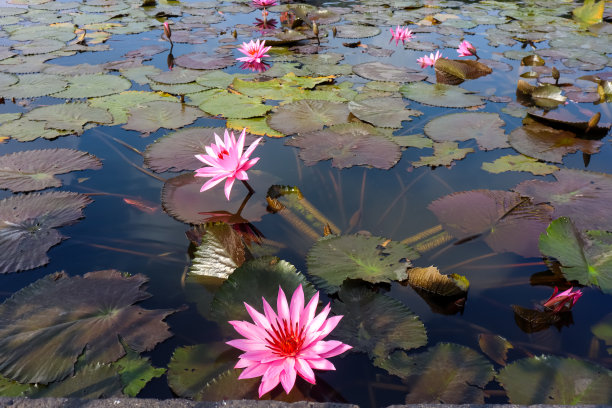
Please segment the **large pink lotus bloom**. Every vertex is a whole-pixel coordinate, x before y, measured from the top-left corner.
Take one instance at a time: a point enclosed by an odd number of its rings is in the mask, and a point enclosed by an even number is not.
[[[476,51],[476,50],[470,42],[464,40],[459,46],[457,50],[458,53],[460,57],[465,56],[477,56]]]
[[[289,305],[286,297],[280,286],[277,301],[277,315],[265,299],[263,299],[264,316],[245,302],[245,307],[255,324],[245,321],[232,321],[228,322],[246,339],[232,340],[226,343],[243,351],[235,368],[244,368],[238,379],[253,378],[263,376],[259,389],[259,397],[274,389],[280,382],[286,393],[290,392],[295,383],[297,374],[309,383],[316,384],[313,369],[326,370],[335,370],[334,365],[326,359],[335,356],[353,348],[339,341],[322,341],[336,327],[342,316],[327,317],[330,311],[329,304],[315,317],[319,296],[318,291],[304,308],[304,291],[301,285],[294,291]]]
[[[409,41],[413,38],[413,34],[411,30],[410,30],[406,27],[400,27],[399,24],[396,28],[395,32],[391,27],[390,30],[392,36],[391,41],[394,39],[396,40],[396,46],[401,40],[404,44],[405,41]]]
[[[229,133],[226,129],[223,142],[215,132],[215,143],[205,147],[207,155],[199,154],[194,156],[209,166],[200,168],[196,170],[195,177],[213,177],[202,186],[200,192],[207,190],[218,184],[224,179],[226,179],[225,188],[225,195],[228,200],[230,199],[230,193],[235,180],[249,180],[246,171],[258,162],[259,158],[249,159],[251,155],[261,139],[260,137],[252,143],[247,150],[243,153],[245,138],[245,129],[243,129],[237,142],[233,132]]]
[[[253,4],[256,6],[265,7],[269,7],[277,5],[276,0],[253,0]]]
[[[270,56],[265,54],[272,46],[265,47],[265,40],[261,41],[261,43],[259,39],[254,42],[252,39],[249,43],[243,42],[242,46],[238,48],[239,51],[246,55],[246,57],[237,58],[238,61],[249,62],[253,62],[262,63],[261,58]]]
[[[573,293],[573,287],[571,287],[565,291],[558,293],[558,289],[556,286],[552,295],[543,305],[548,308],[553,309],[553,313],[557,313],[563,310],[570,310],[574,306],[577,301],[583,294],[581,290],[577,290]]]
[[[432,52],[429,56],[426,55],[416,60],[419,64],[420,63],[422,69],[434,65],[436,61],[442,57],[442,54],[438,51],[437,50],[435,56]]]

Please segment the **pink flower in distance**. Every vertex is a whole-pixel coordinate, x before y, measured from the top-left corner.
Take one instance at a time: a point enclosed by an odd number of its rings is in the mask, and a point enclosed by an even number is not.
[[[412,39],[413,35],[412,31],[407,28],[408,27],[403,27],[397,26],[396,30],[394,31],[391,27],[390,31],[392,36],[391,41],[394,39],[396,40],[396,46],[401,40],[404,44],[405,41],[409,41]]]
[[[246,57],[237,58],[238,61],[249,62],[253,62],[262,63],[261,59],[264,57],[268,57],[270,55],[265,54],[272,46],[265,47],[265,40],[261,41],[261,43],[259,39],[254,42],[252,39],[249,43],[243,42],[242,46],[238,48],[239,51],[246,55]]]
[[[558,293],[558,289],[556,286],[553,293],[549,299],[543,305],[548,308],[553,309],[553,313],[558,313],[564,309],[569,310],[574,306],[577,301],[583,294],[581,290],[577,290],[573,293],[573,287],[571,287],[565,291]]]
[[[166,37],[170,42],[171,40],[171,30],[168,22],[167,21],[163,23],[163,30]]]
[[[339,341],[322,341],[336,327],[342,316],[327,317],[330,311],[329,303],[316,317],[315,314],[319,298],[318,291],[304,308],[304,291],[301,285],[294,292],[289,305],[286,297],[280,286],[277,301],[277,315],[265,299],[263,299],[264,315],[245,303],[245,307],[255,324],[245,321],[232,321],[228,322],[246,339],[232,340],[226,343],[243,351],[235,368],[244,368],[238,379],[254,378],[262,376],[259,392],[260,398],[281,383],[286,393],[290,392],[298,375],[310,383],[315,384],[315,377],[313,369],[326,370],[335,370],[334,365],[326,359],[335,356],[353,348]]]
[[[436,61],[442,57],[441,53],[437,50],[435,56],[432,52],[429,56],[426,55],[418,59],[417,58],[417,62],[421,65],[421,68],[425,68],[434,65]]]
[[[237,142],[233,132],[229,133],[226,129],[223,142],[215,132],[215,143],[205,147],[207,154],[200,154],[194,156],[208,166],[197,169],[194,177],[213,177],[202,186],[200,192],[207,190],[218,184],[224,179],[226,179],[225,188],[225,195],[228,200],[230,199],[230,193],[235,180],[248,180],[247,172],[260,158],[249,159],[251,155],[261,139],[255,140],[243,154],[245,139],[245,129],[243,129]]]
[[[476,51],[476,50],[470,42],[464,40],[459,46],[457,50],[458,53],[460,57],[465,56],[477,56]]]
[[[263,7],[269,7],[277,5],[276,0],[253,0],[253,4],[256,6]]]

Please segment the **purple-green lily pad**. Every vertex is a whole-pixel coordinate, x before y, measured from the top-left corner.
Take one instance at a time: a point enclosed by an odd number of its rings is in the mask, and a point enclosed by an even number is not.
[[[425,125],[424,130],[425,134],[436,142],[453,141],[465,141],[473,138],[476,140],[480,148],[484,150],[490,150],[509,147],[506,136],[502,128],[506,123],[501,119],[497,113],[479,112],[464,112],[440,116],[430,121]]]
[[[336,37],[341,38],[366,38],[375,36],[381,33],[380,28],[371,26],[352,24],[347,25],[340,25],[336,26],[337,30]]]
[[[133,108],[129,111],[129,118],[126,124],[122,126],[125,129],[138,131],[146,135],[161,128],[177,129],[192,123],[199,117],[204,116],[202,111],[194,107],[186,106],[178,102],[164,101],[153,101],[140,106]]]
[[[86,103],[77,102],[79,103],[70,103],[55,105],[42,106],[34,109],[27,113],[23,118],[32,121],[38,121],[45,122],[44,125],[46,129],[55,129],[59,131],[67,131],[72,133],[81,134],[84,130],[84,126],[89,123],[108,124],[112,122],[112,116],[107,110],[90,106]]]
[[[215,56],[200,52],[193,52],[195,53],[185,54],[178,57],[174,61],[176,65],[185,68],[201,70],[211,70],[222,69],[235,64],[236,60],[231,56]]]
[[[400,98],[390,97],[376,97],[374,98],[363,99],[359,101],[350,101],[348,105],[351,113],[358,118],[375,126],[389,128],[401,128],[403,121],[411,121],[413,117],[417,117],[423,114],[423,112],[416,110],[406,108],[407,102]]]
[[[393,65],[377,62],[369,62],[358,64],[353,66],[353,72],[361,77],[372,80],[377,81],[398,82],[402,83],[407,82],[415,82],[424,80],[427,76],[417,71],[412,71],[404,67],[400,67]]]
[[[267,119],[267,123],[271,128],[287,135],[298,133],[304,133],[323,129],[324,127],[347,122],[350,113],[346,103],[304,99],[279,106],[273,112]]]

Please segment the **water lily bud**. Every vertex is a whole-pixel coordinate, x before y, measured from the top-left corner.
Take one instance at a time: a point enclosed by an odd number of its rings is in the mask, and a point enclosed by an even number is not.
[[[233,30],[232,33],[233,38],[236,39],[237,37],[237,31],[235,30]]]
[[[586,133],[590,132],[589,131],[597,126],[599,122],[601,117],[601,113],[599,112],[598,112],[594,114],[588,122],[587,128],[585,132]]]
[[[333,37],[335,38],[337,33],[337,29],[334,25],[332,28]]]
[[[163,23],[164,29],[164,33],[166,37],[170,42],[171,40],[171,30],[168,22],[167,21]]]
[[[318,37],[319,35],[319,30],[318,26],[316,22],[313,22],[312,24],[312,28],[314,35]]]
[[[560,77],[560,74],[558,70],[554,66],[552,69],[552,76],[555,80],[557,83]]]

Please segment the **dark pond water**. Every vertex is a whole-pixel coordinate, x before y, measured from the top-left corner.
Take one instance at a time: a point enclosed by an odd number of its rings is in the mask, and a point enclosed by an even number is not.
[[[268,23],[275,19],[276,29],[261,30],[254,25],[263,14],[248,1],[159,2],[146,6],[131,0],[66,1],[0,0],[0,208],[1,288],[0,395],[100,397],[122,393],[139,397],[213,399],[257,398],[258,380],[236,380],[237,351],[223,343],[240,337],[226,321],[248,319],[242,301],[262,311],[262,295],[274,306],[279,283],[289,296],[301,281],[309,298],[316,289],[343,319],[329,338],[353,345],[353,350],[331,359],[337,371],[317,371],[314,387],[299,377],[288,397],[279,386],[263,398],[347,402],[373,407],[406,402],[481,403],[612,403],[612,301],[612,190],[610,9],[566,1],[484,2],[390,1],[286,3],[269,7]],[[227,202],[221,185],[200,193],[204,179],[191,177],[199,162],[189,159],[229,126],[236,132],[253,125],[265,140],[252,155],[261,159],[248,173],[253,195],[237,181]],[[239,44],[264,37],[271,46],[268,71],[258,74],[239,68]],[[575,306],[558,311],[542,306],[556,287],[583,291]],[[241,219],[207,224],[203,212],[238,212],[247,197]],[[421,69],[416,59],[438,50],[451,62]],[[410,42],[391,42],[389,27],[406,26],[415,33]],[[456,49],[464,38],[472,43],[483,65],[472,57],[458,57]],[[487,171],[487,164],[506,157],[526,167]],[[72,149],[94,155],[80,172],[74,153],[50,149]],[[173,46],[163,37],[163,21],[171,22]],[[419,268],[438,268],[419,280]],[[228,280],[218,276],[242,265]],[[57,172],[61,184],[44,184]],[[313,20],[319,28],[320,46],[311,27]],[[254,243],[253,228],[265,237]],[[333,234],[321,240],[327,223]],[[561,74],[556,87],[552,67]],[[530,65],[537,54],[542,64]]]

